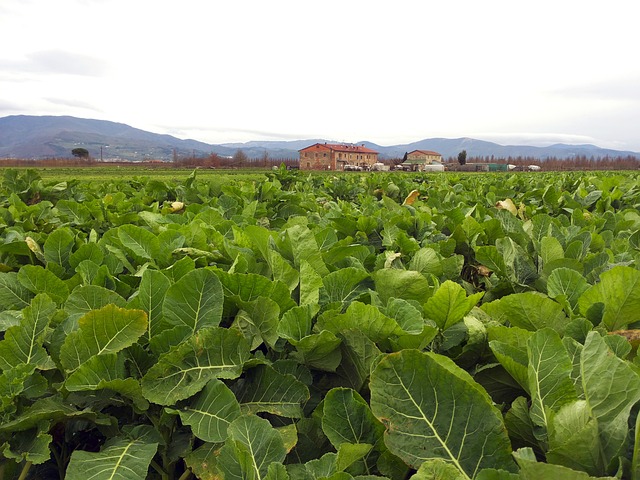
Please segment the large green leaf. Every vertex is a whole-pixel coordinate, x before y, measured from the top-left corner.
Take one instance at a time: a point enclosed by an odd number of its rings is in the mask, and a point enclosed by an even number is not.
[[[243,412],[252,413],[266,412],[276,415],[292,418],[302,418],[302,405],[309,399],[309,389],[292,375],[280,373],[268,365],[260,365],[247,371],[244,380],[235,392],[237,398],[241,405]]]
[[[513,470],[510,444],[500,412],[495,408],[486,392],[464,371],[458,367],[448,358],[432,353],[424,353],[414,350],[406,350],[385,356],[371,374],[371,407],[373,412],[386,427],[385,442],[390,451],[404,460],[410,467],[417,468],[424,462],[432,459],[441,458],[455,466],[467,478],[473,478],[482,468],[499,468]]]
[[[427,301],[424,307],[424,313],[426,318],[433,320],[440,329],[444,330],[461,321],[464,317],[475,305],[483,297],[483,291],[467,297],[465,290],[457,283],[447,280],[439,287]]]
[[[555,299],[562,296],[568,301],[572,308],[576,306],[580,297],[589,286],[586,280],[580,273],[572,269],[566,268],[556,268],[549,276],[547,283],[547,291],[549,296]]]
[[[220,447],[219,443],[205,443],[194,450],[184,458],[185,463],[197,477],[200,480],[220,480],[220,472],[218,472],[216,465]]]
[[[246,415],[238,418],[232,422],[228,429],[229,437],[220,452],[218,465],[223,474],[225,480],[259,480],[267,478],[270,465],[274,463],[283,463],[286,453],[283,440],[279,433],[270,425],[268,421],[252,415]]]
[[[564,250],[560,242],[557,238],[550,236],[546,236],[541,238],[540,243],[540,251],[539,251],[542,261],[543,266],[545,266],[556,260],[564,258]]]
[[[334,388],[328,392],[324,399],[323,407],[322,426],[323,431],[333,446],[337,448],[344,443],[351,444],[365,444],[376,445],[382,438],[384,431],[384,425],[374,416],[365,400],[354,390],[345,388]]]
[[[614,355],[607,346],[603,338],[596,332],[589,332],[580,357],[580,381],[585,398],[591,411],[597,420],[602,448],[606,461],[611,462],[624,451],[627,439],[629,417],[631,409],[640,399],[640,376],[623,360]]]
[[[60,213],[62,218],[63,218],[72,225],[82,225],[92,220],[91,211],[83,204],[70,199],[61,199],[56,203],[56,208]]]
[[[578,304],[581,313],[594,323],[601,322],[609,331],[620,330],[630,323],[639,320],[640,304],[640,271],[632,267],[618,266],[600,274],[600,282],[586,290],[579,299]]]
[[[299,302],[300,306],[307,305],[314,305],[319,303],[320,294],[320,290],[323,285],[322,276],[315,271],[309,262],[302,260],[300,267],[300,300]]]
[[[31,429],[40,425],[44,422],[53,422],[52,424],[66,419],[77,418],[83,418],[104,425],[104,420],[98,420],[98,415],[90,409],[80,410],[75,406],[70,404],[58,395],[38,399],[33,404],[28,407],[23,409],[20,413],[10,420],[0,423],[0,433],[8,433],[22,431]],[[106,425],[111,424],[107,419]]]
[[[139,439],[117,438],[110,440],[98,453],[79,450],[74,450],[68,465],[65,480],[146,480],[149,466],[158,448],[158,443],[150,443]]]
[[[147,322],[146,313],[140,310],[133,310],[123,309],[113,305],[108,305],[100,309],[91,311],[79,319],[79,329],[69,334],[66,338],[61,348],[60,355],[61,364],[67,372],[73,371],[93,356],[102,354],[115,353],[135,343],[147,330]]]
[[[163,405],[173,405],[179,400],[185,399],[198,392],[213,378],[224,378],[231,379],[236,378],[241,374],[243,366],[250,356],[249,345],[240,332],[236,330],[215,327],[200,330],[186,341],[180,344],[161,356],[158,361],[145,375],[142,379],[143,393],[148,400]]]
[[[350,387],[359,392],[367,382],[374,362],[381,352],[373,341],[368,338],[364,333],[358,330],[349,330],[341,332],[342,342],[340,346],[341,360],[336,372]]]
[[[261,296],[269,298],[278,304],[282,313],[296,305],[291,297],[291,293],[286,285],[279,281],[272,281],[262,275],[254,274],[229,273],[218,270],[213,270],[222,283],[225,297],[225,301],[229,301],[234,303],[241,302],[251,302]]]
[[[125,367],[125,360],[123,356],[116,353],[110,353],[94,356],[81,365],[69,376],[65,382],[65,388],[69,391],[89,391],[105,389],[111,390],[133,400],[140,410],[146,410],[148,407],[148,402],[143,398],[141,388],[139,381],[133,378],[127,378],[127,373]]]
[[[143,273],[137,295],[128,304],[128,308],[139,309],[144,310],[147,314],[148,319],[147,340],[151,340],[151,338],[161,331],[163,316],[162,314],[165,295],[171,284],[170,280],[162,273],[156,270],[152,270],[148,269]]]
[[[563,332],[567,322],[566,316],[560,304],[552,300],[546,296],[536,292],[526,292],[509,295],[495,301],[483,304],[481,308],[495,319],[501,323],[508,323],[514,326],[533,331],[546,327],[549,327],[559,332]]]
[[[14,459],[19,465],[23,460],[34,465],[42,464],[50,460],[51,455],[50,444],[52,440],[52,435],[38,429],[34,429],[26,431],[15,432],[3,447],[3,457],[7,459]],[[3,467],[7,467],[6,463]]]
[[[249,302],[243,302],[239,301],[238,304],[242,309],[236,317],[236,322],[241,323],[243,322],[250,325],[252,330],[256,331],[257,342],[262,343],[262,341],[273,348],[278,340],[277,328],[280,320],[280,309],[277,303],[269,298],[260,296],[256,299]]]
[[[307,336],[298,341],[288,340],[296,347],[296,351],[292,356],[301,363],[310,367],[326,371],[335,371],[340,364],[341,360],[341,353],[339,347],[341,343],[341,339],[331,332],[323,329],[320,333]]]
[[[296,225],[285,230],[286,240],[285,250],[290,250],[292,254],[295,266],[299,267],[302,261],[308,262],[318,274],[325,275],[329,273],[322,256],[313,232],[308,227],[301,225]]]
[[[186,274],[166,291],[162,311],[165,325],[164,329],[179,326],[187,326],[194,332],[202,328],[218,326],[221,322],[224,297],[221,284],[218,278],[212,271],[205,269],[197,269]]]
[[[110,304],[113,304],[119,307],[124,307],[126,303],[125,299],[117,293],[113,291],[99,286],[90,285],[75,287],[67,299],[64,306],[64,310],[68,314],[70,319],[76,321],[81,317],[93,310],[97,310]]]
[[[597,480],[584,471],[579,471],[560,465],[538,462],[533,451],[529,448],[523,448],[514,452],[514,456],[517,461],[520,468],[518,479],[525,480]],[[618,477],[606,477],[597,477],[598,480],[614,480]]]
[[[417,271],[423,274],[431,274],[439,278],[443,275],[442,257],[432,248],[420,248],[413,256],[409,264],[409,269]]]
[[[5,415],[13,413],[17,410],[17,406],[16,397],[21,396],[25,396],[25,391],[29,388],[29,384],[35,381],[35,375],[36,366],[32,364],[27,364],[23,363],[13,367],[4,369],[0,375],[0,414]]]
[[[52,263],[63,268],[67,268],[72,250],[75,243],[75,236],[73,232],[70,228],[58,228],[49,234],[43,245],[44,257],[47,263]]]
[[[640,415],[636,419],[634,432],[633,445],[633,451],[632,458],[631,471],[632,479],[636,480],[640,478]]]
[[[528,375],[529,391],[532,399],[531,416],[533,423],[546,429],[549,423],[548,410],[555,411],[559,410],[562,406],[577,400],[577,394],[571,376],[573,365],[558,333],[553,330],[546,328],[534,333],[528,342],[528,356],[529,360]]]
[[[486,266],[494,272],[500,280],[505,280],[512,284],[521,285],[528,285],[533,283],[537,277],[537,271],[530,257],[522,247],[526,238],[519,220],[512,215],[503,211],[497,212],[502,216],[501,220],[506,220],[508,224],[514,222],[517,226],[509,237],[502,238],[498,238],[495,245],[484,246],[478,247],[475,251],[477,261]]]
[[[540,443],[536,435],[538,428],[532,423],[530,412],[530,399],[520,396],[513,401],[510,408],[505,415],[505,425],[512,443],[513,447],[520,446],[525,446],[535,448],[542,454],[542,450],[540,447]]]
[[[379,342],[387,339],[391,336],[398,336],[405,333],[396,321],[383,314],[377,307],[359,302],[353,302],[349,306],[344,314],[336,315],[333,311],[319,317],[316,327],[321,330],[326,330],[336,334],[342,331],[354,329],[360,330],[374,342]]]
[[[364,443],[353,444],[347,443],[343,443],[337,448],[338,452],[336,459],[336,466],[337,474],[331,476],[330,478],[337,480],[339,479],[350,480],[352,476],[361,473],[363,474],[369,471],[377,469],[375,460],[377,455],[373,455],[369,462],[367,462],[369,453],[373,450],[373,445]],[[349,472],[344,472],[345,469],[349,469]],[[356,462],[361,463],[356,465]]]
[[[547,462],[565,466],[577,470],[583,470],[594,476],[605,474],[598,429],[598,423],[584,400],[580,400],[564,406],[553,417],[548,430],[549,449],[546,453]]]
[[[322,278],[323,288],[320,289],[320,303],[324,304],[336,302],[341,303],[349,303],[367,290],[367,286],[361,283],[370,276],[368,272],[354,267],[348,267],[331,272]]]
[[[89,260],[96,264],[101,265],[104,259],[104,253],[97,243],[84,243],[77,250],[70,255],[69,260],[71,267],[75,269],[82,261]]]
[[[308,461],[304,464],[288,465],[288,472],[291,480],[319,480],[323,479],[340,480],[350,480],[354,477],[343,472],[338,472],[339,454],[329,452],[318,458]],[[356,445],[354,446],[362,448],[365,445]]]
[[[22,309],[28,306],[31,300],[35,295],[32,291],[26,288],[18,279],[18,274],[14,272],[0,272],[0,308],[3,310]]]
[[[425,323],[421,310],[413,304],[406,300],[395,298],[390,298],[388,301],[386,306],[383,311],[389,317],[395,320],[405,333],[416,335],[422,333]]]
[[[504,342],[494,340],[488,343],[495,357],[509,374],[525,391],[529,392],[528,367],[528,357],[526,349],[522,348],[518,348],[514,346]]]
[[[420,272],[389,268],[385,268],[376,271],[373,275],[376,290],[384,304],[389,298],[401,298],[407,300],[416,300],[423,305],[431,295],[431,288],[426,278]]]
[[[277,333],[279,337],[289,340],[298,341],[311,333],[312,323],[313,318],[320,308],[316,305],[307,304],[292,308],[283,314],[277,326]]]
[[[415,474],[410,477],[410,480],[463,480],[467,477],[463,474],[453,465],[441,459],[430,459],[432,460],[425,461],[419,468]]]
[[[272,276],[275,281],[280,281],[288,286],[289,290],[292,291],[299,285],[300,278],[300,274],[284,257],[274,250],[268,250],[267,261],[271,270]]]
[[[41,369],[50,369],[56,367],[43,347],[45,330],[49,325],[52,317],[56,310],[56,304],[45,294],[39,294],[32,300],[30,305],[23,310],[20,325],[11,327],[4,333],[4,338],[0,343],[0,370],[5,370],[23,364],[32,364]]]
[[[501,279],[509,279],[511,276],[506,264],[503,256],[494,245],[490,245],[486,246],[481,246],[476,248],[475,252],[477,261],[488,268]]]
[[[173,283],[177,282],[181,278],[188,273],[196,268],[195,262],[192,258],[188,257],[182,257],[170,266],[163,270],[162,269],[162,273],[166,275],[171,281]]]
[[[517,327],[494,326],[488,329],[489,337],[489,345],[492,351],[498,360],[509,374],[516,380],[525,391],[529,392],[528,353],[528,342],[532,334],[531,332]]]
[[[118,227],[118,237],[124,247],[137,258],[154,263],[159,259],[161,249],[158,238],[151,232],[144,228],[133,225],[127,224]]]
[[[166,409],[171,412],[179,414],[183,424],[191,426],[193,433],[199,438],[205,441],[221,443],[225,441],[228,435],[227,431],[231,422],[240,416],[241,412],[239,403],[231,390],[221,381],[214,378],[208,382],[203,390],[188,404],[179,410]]]
[[[18,273],[18,279],[22,285],[34,294],[45,293],[49,295],[56,303],[61,304],[65,301],[69,294],[68,286],[52,272],[37,265],[23,265]]]

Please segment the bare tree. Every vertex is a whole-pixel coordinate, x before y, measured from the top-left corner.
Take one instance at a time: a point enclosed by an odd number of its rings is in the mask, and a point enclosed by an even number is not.
[[[241,167],[245,166],[248,161],[248,157],[245,152],[240,149],[238,149],[232,158],[234,168],[235,167]]]

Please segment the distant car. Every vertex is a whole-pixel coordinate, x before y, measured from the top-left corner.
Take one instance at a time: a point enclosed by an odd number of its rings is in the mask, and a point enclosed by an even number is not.
[[[355,165],[345,164],[343,169],[345,170],[343,171],[361,171],[363,170],[361,166]]]
[[[540,171],[541,169],[541,167],[537,165],[528,165],[527,168],[530,171]]]

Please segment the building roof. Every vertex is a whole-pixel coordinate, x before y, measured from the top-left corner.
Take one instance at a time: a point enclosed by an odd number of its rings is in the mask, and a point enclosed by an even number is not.
[[[415,150],[413,151],[408,153],[408,155],[417,154],[426,155],[430,155],[441,156],[441,154],[437,152],[433,151],[419,150]]]
[[[337,144],[323,143],[318,143],[304,148],[298,151],[301,152],[312,150],[327,150],[339,152],[354,153],[359,153],[378,154],[378,152],[374,150],[368,148],[363,145]]]

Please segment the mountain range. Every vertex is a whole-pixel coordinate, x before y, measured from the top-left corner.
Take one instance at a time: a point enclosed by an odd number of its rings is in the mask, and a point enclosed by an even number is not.
[[[170,135],[153,133],[115,122],[66,116],[39,116],[13,115],[0,118],[0,158],[35,159],[70,157],[73,148],[86,148],[92,157],[97,159],[138,161],[152,159],[168,161],[176,157],[207,156],[213,153],[223,156],[232,156],[240,149],[250,158],[262,158],[266,155],[275,159],[298,158],[298,150],[316,143],[339,143],[325,139],[310,139],[287,141],[252,141],[244,143],[211,144],[191,139],[180,139]],[[521,145],[504,145],[466,137],[453,139],[443,138],[430,138],[407,144],[384,146],[366,141],[357,143],[379,152],[381,159],[402,157],[404,153],[414,150],[429,150],[438,152],[445,158],[455,157],[464,149],[470,158],[479,156],[500,158],[517,157],[528,157],[542,160],[553,157],[563,159],[579,156],[594,157],[640,156],[638,152],[607,149],[588,144],[577,145],[559,144],[544,147]]]

